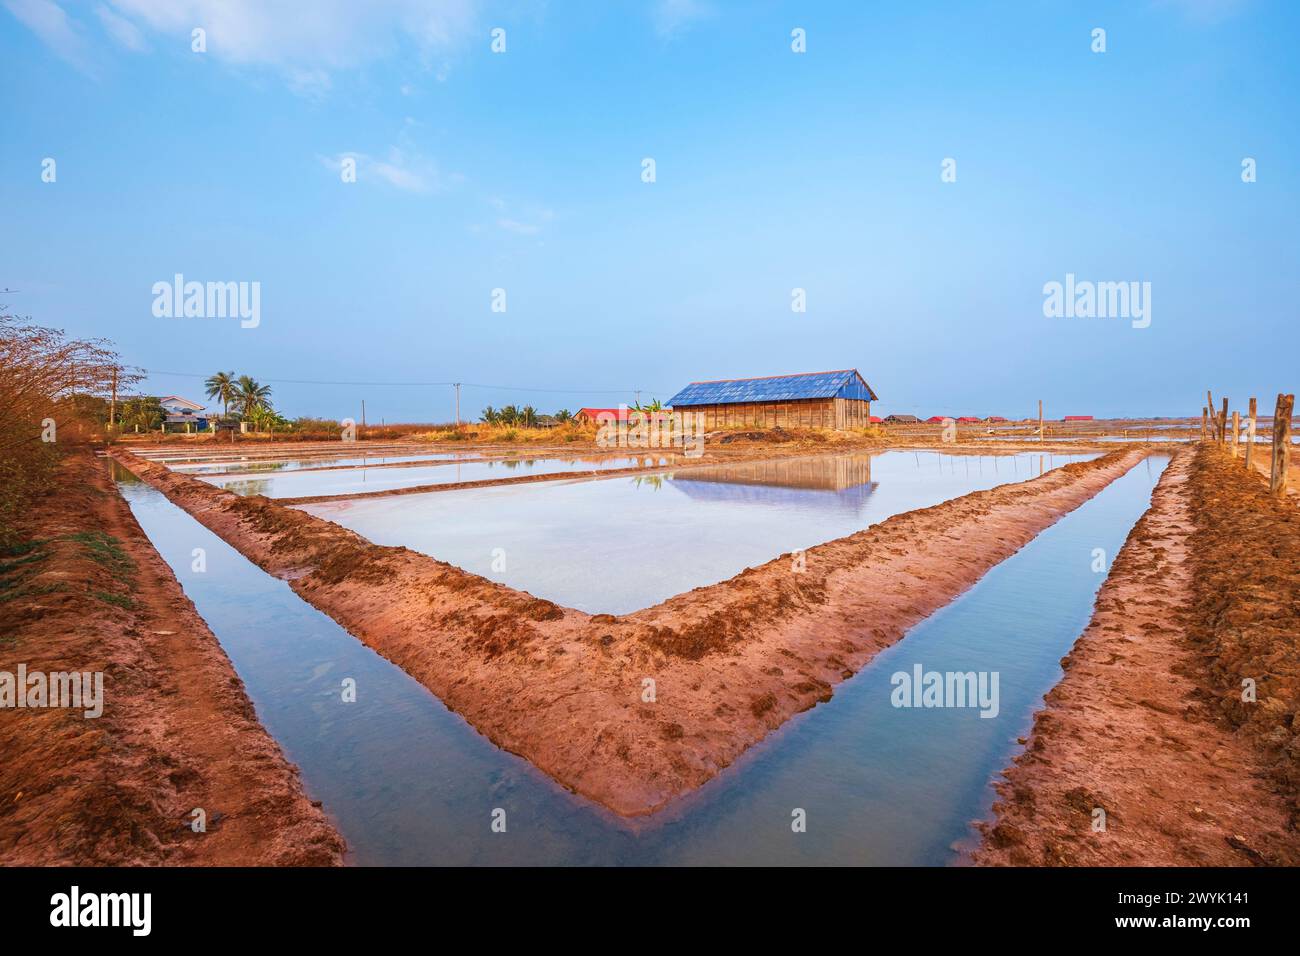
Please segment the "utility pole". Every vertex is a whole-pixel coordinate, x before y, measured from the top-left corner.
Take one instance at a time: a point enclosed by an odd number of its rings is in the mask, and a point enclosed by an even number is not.
[[[458,428],[461,422],[460,413],[460,393],[461,383],[453,383],[455,390],[455,419],[456,425]]]
[[[1038,401],[1038,439],[1040,443],[1044,440],[1043,404],[1040,398]]]

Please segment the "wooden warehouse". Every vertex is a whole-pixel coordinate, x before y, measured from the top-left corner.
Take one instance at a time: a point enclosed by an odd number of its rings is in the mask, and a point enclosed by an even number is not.
[[[820,427],[842,429],[868,426],[870,419],[870,402],[878,398],[856,369],[834,371],[690,383],[668,402],[674,411],[703,413],[706,428],[733,427]]]

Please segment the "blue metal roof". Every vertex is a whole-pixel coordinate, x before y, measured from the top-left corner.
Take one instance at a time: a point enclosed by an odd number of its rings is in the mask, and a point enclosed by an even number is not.
[[[739,403],[772,402],[805,399],[821,399],[835,397],[873,401],[877,397],[855,369],[754,378],[690,383],[666,403],[671,407]]]

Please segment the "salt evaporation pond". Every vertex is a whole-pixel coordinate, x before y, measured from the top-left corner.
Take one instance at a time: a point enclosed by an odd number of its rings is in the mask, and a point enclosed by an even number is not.
[[[1104,574],[1093,571],[1096,547],[1111,561],[1144,508],[1166,462],[1151,457],[1067,515],[835,690],[833,700],[795,718],[700,790],[651,819],[629,824],[562,790],[528,763],[491,745],[419,684],[292,593],[287,584],[264,573],[156,491],[114,465],[120,488],[135,515],[229,655],[263,722],[349,842],[350,862],[363,865],[770,864],[944,865],[959,860],[957,846],[971,838],[970,821],[989,816],[994,776],[1011,761],[1042,697],[1061,677],[1060,660],[1086,625]],[[998,715],[986,720],[974,709],[902,709],[892,706],[892,674],[926,669],[999,672]],[[338,690],[344,676],[357,680],[358,700],[345,705]],[[192,569],[194,547],[206,549],[207,572]],[[492,832],[492,813],[506,811],[507,833]],[[806,813],[806,833],[792,832],[794,809]]]
[[[625,613],[653,605],[680,592],[722,581],[791,550],[803,549],[853,533],[900,512],[931,506],[964,494],[1030,478],[1066,463],[1094,459],[1098,453],[1062,454],[950,455],[925,451],[889,451],[877,454],[853,453],[703,467],[660,475],[461,490],[455,492],[308,504],[302,509],[342,525],[381,545],[405,546],[548,600],[594,613]]]
[[[494,480],[532,475],[554,474],[649,466],[666,463],[669,459],[659,456],[591,456],[587,457],[548,457],[459,461],[427,466],[413,466],[397,468],[354,468],[335,470],[302,470],[257,477],[236,476],[226,477],[197,475],[200,479],[240,495],[262,495],[273,498],[344,495],[401,489],[418,486]]]
[[[178,464],[168,465],[175,471],[196,476],[222,474],[272,472],[341,467],[361,467],[412,462],[432,462],[482,459],[484,455],[474,452],[456,452],[452,453],[430,453],[394,456],[374,455],[350,456],[315,456],[307,457],[227,459],[199,464]]]

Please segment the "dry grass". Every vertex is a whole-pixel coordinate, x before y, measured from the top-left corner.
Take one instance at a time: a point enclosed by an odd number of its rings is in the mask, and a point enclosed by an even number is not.
[[[453,425],[438,426],[428,431],[414,433],[408,436],[415,440],[429,442],[448,442],[526,444],[548,444],[578,442],[594,442],[597,434],[596,426],[571,422],[550,428],[530,428],[521,426],[491,425],[480,423],[466,423],[458,427]]]
[[[0,306],[0,547],[18,544],[17,520],[35,497],[50,490],[61,447],[78,444],[95,435],[94,407],[104,405],[100,398],[114,386],[133,384],[140,376],[123,367],[105,341],[69,339],[62,331],[21,323]]]

